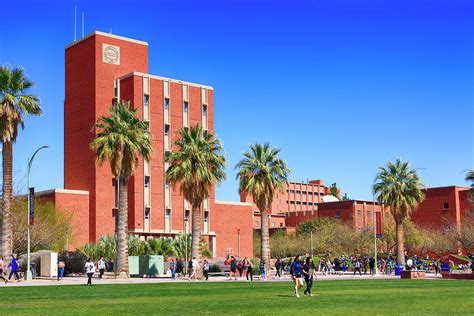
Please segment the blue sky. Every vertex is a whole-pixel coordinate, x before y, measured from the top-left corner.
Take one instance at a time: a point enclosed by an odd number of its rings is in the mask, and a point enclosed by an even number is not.
[[[1,0],[2,18],[0,22],[0,62],[23,67],[37,86],[34,91],[43,101],[44,117],[28,118],[14,148],[14,174],[17,187],[26,190],[26,159],[39,145],[48,144],[52,147],[42,152],[35,161],[31,182],[38,190],[63,187],[63,137],[64,47],[74,39],[74,4],[85,13],[85,34],[99,30],[147,41],[149,45],[149,68],[151,73],[211,85],[215,88],[215,126],[218,136],[223,140],[229,163],[227,181],[217,189],[217,198],[227,200],[238,200],[234,166],[250,143],[268,141],[282,150],[281,154],[292,170],[291,180],[324,179],[328,184],[335,182],[352,198],[371,199],[371,188],[378,167],[398,157],[408,160],[420,173],[427,186],[465,185],[463,171],[474,168],[474,89],[474,3],[470,1],[347,1],[341,0],[288,2],[266,1],[19,1]]]

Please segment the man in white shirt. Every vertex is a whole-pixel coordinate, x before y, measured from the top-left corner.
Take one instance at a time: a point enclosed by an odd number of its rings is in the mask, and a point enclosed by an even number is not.
[[[98,260],[97,265],[99,272],[99,278],[102,279],[102,277],[105,271],[106,267],[106,263],[103,256],[101,256],[99,262]]]
[[[413,265],[413,262],[411,258],[410,257],[407,261],[407,266],[409,270],[411,270]]]

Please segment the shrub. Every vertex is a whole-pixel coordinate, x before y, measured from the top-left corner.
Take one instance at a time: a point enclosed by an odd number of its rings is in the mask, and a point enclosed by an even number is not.
[[[72,274],[70,273],[80,274],[84,273],[84,269],[87,258],[87,256],[82,252],[77,250],[76,252],[70,253],[66,252],[60,253],[58,257],[59,261],[63,261],[65,264],[65,274]]]
[[[209,272],[222,272],[222,271],[219,265],[215,264],[212,264],[209,268]]]

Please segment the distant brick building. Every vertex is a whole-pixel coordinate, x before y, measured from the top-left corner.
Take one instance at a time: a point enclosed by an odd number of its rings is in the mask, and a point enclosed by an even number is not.
[[[44,192],[42,197],[53,201],[60,207],[64,206],[73,212],[74,242],[70,248],[95,240],[104,235],[114,235],[118,200],[118,189],[108,163],[98,167],[90,144],[95,134],[91,130],[98,117],[109,116],[109,105],[118,100],[129,101],[136,110],[138,116],[149,123],[154,151],[150,162],[140,158],[136,173],[129,181],[128,196],[128,221],[130,234],[142,237],[174,237],[179,234],[191,231],[191,207],[177,188],[172,188],[163,178],[168,165],[164,161],[164,154],[171,150],[180,128],[200,124],[205,130],[214,131],[214,89],[210,86],[148,74],[148,43],[102,32],[95,32],[65,47],[64,149],[64,186],[66,190]],[[252,209],[251,204],[216,202],[214,188],[202,206],[202,235],[214,257],[222,257],[230,252],[237,253],[239,243],[241,256],[251,256],[253,252],[252,223]],[[77,192],[84,192],[79,200]]]

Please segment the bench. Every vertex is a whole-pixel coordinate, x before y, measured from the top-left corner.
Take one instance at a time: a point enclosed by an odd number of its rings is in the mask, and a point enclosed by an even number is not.
[[[400,273],[401,279],[423,279],[426,277],[425,270],[401,270]]]

